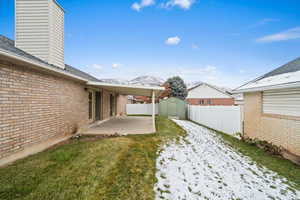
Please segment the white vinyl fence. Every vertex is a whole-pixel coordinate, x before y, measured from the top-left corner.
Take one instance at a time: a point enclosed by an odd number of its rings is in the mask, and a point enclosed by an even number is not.
[[[237,133],[242,133],[242,117],[241,106],[197,106],[189,105],[188,108],[188,118],[191,120],[201,124],[219,131],[221,131],[228,134],[233,135]]]
[[[126,107],[126,111],[127,115],[152,115],[152,104],[127,104]],[[158,114],[158,104],[155,104],[155,114]]]

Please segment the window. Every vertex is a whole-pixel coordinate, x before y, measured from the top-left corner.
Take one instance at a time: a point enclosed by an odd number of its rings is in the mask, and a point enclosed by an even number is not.
[[[272,90],[263,92],[263,104],[263,113],[268,114],[284,115],[289,116],[300,116],[300,89],[298,88],[296,89],[290,89]]]
[[[204,100],[199,100],[199,104],[202,105],[204,105],[205,101],[204,103]]]
[[[212,102],[209,98],[207,101],[208,106],[209,105],[213,104],[212,103]]]
[[[95,112],[94,110],[95,114],[95,120],[98,121],[102,119],[102,94],[102,93],[98,91],[96,92],[95,93]]]
[[[88,101],[89,107],[89,119],[92,119],[93,117],[93,100],[92,102],[93,98],[93,94],[94,93],[90,92],[89,93],[88,99],[89,97]]]

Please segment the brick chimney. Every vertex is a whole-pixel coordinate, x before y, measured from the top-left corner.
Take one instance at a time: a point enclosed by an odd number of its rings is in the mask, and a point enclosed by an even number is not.
[[[43,60],[48,63],[64,69],[65,68],[64,57],[64,11],[62,7],[54,0],[15,0],[15,45],[22,50],[31,54]]]

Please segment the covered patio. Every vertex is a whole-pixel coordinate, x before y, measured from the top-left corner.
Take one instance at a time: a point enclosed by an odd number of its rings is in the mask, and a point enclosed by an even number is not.
[[[152,116],[147,117],[141,116],[116,116],[109,119],[109,120],[97,122],[81,133],[87,135],[110,135],[117,134],[121,135],[136,134],[147,134],[156,132],[155,117],[155,98],[161,94],[165,89],[164,87],[152,86],[129,85],[115,84],[100,82],[88,82],[87,85],[91,88],[99,88],[118,93],[124,95],[143,96],[152,97]]]
[[[130,116],[119,116],[121,117],[116,117],[104,122],[97,125],[95,125],[87,130],[82,134],[87,135],[112,135],[116,134],[120,135],[137,134],[147,134],[152,133],[154,132],[153,127],[153,122],[151,117],[142,117],[136,116],[138,117]]]

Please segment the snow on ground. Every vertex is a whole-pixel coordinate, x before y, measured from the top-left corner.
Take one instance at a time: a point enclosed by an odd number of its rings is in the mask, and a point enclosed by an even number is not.
[[[156,176],[159,182],[155,185],[156,197],[157,200],[163,199],[172,200],[199,200],[203,199],[220,200],[239,200],[264,200],[268,199],[285,200],[300,200],[300,191],[298,191],[291,186],[287,184],[288,181],[274,172],[257,165],[248,157],[242,155],[222,142],[222,139],[212,131],[188,121],[175,120],[175,122],[184,128],[187,132],[188,136],[177,141],[171,142],[163,147],[160,152],[160,156],[157,161],[157,171]]]

